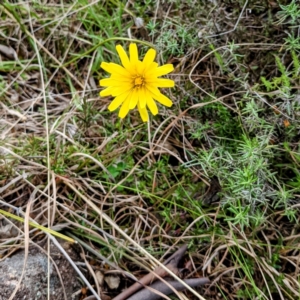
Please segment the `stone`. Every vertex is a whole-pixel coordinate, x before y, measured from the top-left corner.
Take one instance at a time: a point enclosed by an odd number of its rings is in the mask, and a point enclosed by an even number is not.
[[[24,276],[17,292],[13,299],[14,300],[46,300],[48,291],[47,283],[48,269],[48,265],[46,252],[44,252],[36,246],[30,246]],[[50,262],[49,270],[50,278],[49,292],[51,300],[71,300],[75,300],[79,299],[79,293],[81,286],[78,280],[78,276],[64,256],[54,245],[50,245],[50,254],[53,262]],[[25,251],[22,249],[4,260],[0,261],[0,300],[8,300],[16,287],[23,270],[24,258]],[[77,255],[72,246],[63,247],[72,259],[76,259]],[[60,280],[57,271],[58,270],[62,279],[62,283]],[[64,294],[63,289],[65,289],[66,297]],[[57,267],[53,264],[54,261]]]

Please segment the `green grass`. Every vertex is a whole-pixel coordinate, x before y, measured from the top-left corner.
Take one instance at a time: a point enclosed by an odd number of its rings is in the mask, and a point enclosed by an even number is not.
[[[52,206],[53,220],[48,216],[41,221],[43,226],[64,225],[63,233],[79,241],[90,256],[107,264],[109,270],[122,269],[139,277],[167,252],[188,243],[192,276],[208,276],[213,284],[197,290],[198,296],[186,291],[187,299],[230,299],[299,299],[298,250],[300,171],[299,117],[300,113],[299,97],[300,41],[298,30],[300,9],[297,1],[273,3],[274,7],[249,0],[247,16],[239,19],[238,26],[233,30],[245,1],[216,1],[218,6],[208,1],[132,1],[104,1],[100,4],[81,0],[73,3],[64,1],[56,5],[45,5],[38,1],[31,2],[27,7],[5,1],[0,7],[0,19],[5,21],[1,26],[0,44],[12,47],[18,55],[18,61],[3,55],[0,62],[0,190],[20,174],[27,174],[21,183],[9,185],[0,193],[1,209],[9,210],[5,203],[26,211],[27,199],[34,195],[32,206],[36,216]],[[177,82],[174,88],[164,92],[175,102],[171,109],[160,107],[160,113],[147,124],[141,123],[138,112],[132,112],[123,121],[106,109],[112,99],[99,97],[99,79],[108,75],[99,68],[102,61],[120,63],[114,46],[120,43],[127,49],[129,38],[140,40],[139,49],[142,56],[152,43],[158,51],[157,63],[174,63],[175,70],[169,77]],[[216,177],[222,187],[218,194],[218,201],[206,206],[203,201],[209,192],[209,183]],[[115,296],[122,288],[113,291],[102,285],[108,295]],[[143,18],[144,27],[140,28],[135,24],[135,17]],[[131,281],[121,276],[123,286]],[[32,233],[29,239],[34,242],[38,239]],[[90,274],[90,284],[96,279]]]

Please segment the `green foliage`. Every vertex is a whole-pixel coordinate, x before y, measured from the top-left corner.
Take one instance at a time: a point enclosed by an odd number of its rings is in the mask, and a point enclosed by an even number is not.
[[[275,57],[276,64],[278,68],[281,73],[281,77],[277,78],[274,78],[275,83],[276,81],[275,85],[278,86],[281,84],[284,90],[285,90],[288,92],[290,89],[290,81],[289,76],[285,67],[282,63],[280,59],[276,54]]]
[[[295,37],[294,34],[292,34],[288,33],[288,37],[284,38],[285,43],[287,50],[291,50],[298,51],[300,50],[300,37]]]
[[[276,87],[274,83],[268,80],[263,76],[262,75],[261,80],[265,87],[267,91],[268,92],[273,91]]]
[[[279,11],[279,15],[281,18],[281,22],[287,21],[286,22],[288,23],[295,24],[299,21],[300,15],[300,9],[298,0],[293,0],[287,5],[279,5],[281,9],[280,13]]]
[[[231,205],[227,208],[228,210],[227,215],[228,215],[225,220],[232,223],[232,224],[241,226],[241,228],[243,231],[245,227],[249,227],[250,226],[249,217],[250,207],[249,205],[245,206],[240,204],[242,203],[239,203],[239,206]],[[230,217],[230,212],[233,215],[231,216]],[[235,201],[238,202],[240,201]]]
[[[146,25],[146,27],[149,31],[149,35],[155,39],[155,44],[158,50],[163,53],[166,58],[172,56],[180,56],[186,53],[187,48],[192,48],[196,46],[196,32],[193,28],[189,28],[185,25],[180,23],[168,21],[163,22],[162,24],[158,21],[150,20]]]
[[[213,53],[215,57],[220,68],[221,72],[223,72],[227,71],[226,65],[221,54],[217,51],[213,51]],[[215,50],[215,48],[213,44],[210,44],[209,46],[211,50]]]
[[[286,68],[281,61],[281,59],[276,55],[275,54],[275,59],[276,65],[278,69],[281,74],[282,75],[278,77],[274,77],[270,79],[267,79],[263,76],[262,75],[261,80],[263,84],[267,91],[268,92],[270,92],[276,90],[282,91],[282,93],[288,95],[290,94],[291,86],[291,82],[293,78],[296,78],[299,72],[299,60],[295,52],[292,49],[291,53],[293,65],[293,69],[292,72],[288,72]]]
[[[235,139],[239,139],[243,133],[239,118],[229,109],[220,103],[213,103],[205,106],[203,108],[197,109],[193,112],[198,119],[203,120],[203,122],[195,122],[192,124],[191,133],[192,138],[199,139],[197,140],[207,139],[207,132],[211,129],[216,136],[225,137],[228,139],[234,138]]]
[[[116,164],[114,164],[110,166],[107,168],[113,178],[117,178],[118,176],[122,174],[122,173],[127,167],[126,163],[125,163],[121,161]],[[107,174],[105,174],[104,177],[108,179],[109,178]]]
[[[292,50],[291,53],[293,61],[293,68],[294,66],[293,73],[293,78],[295,78],[295,79],[299,76],[300,72],[300,64],[298,52],[297,54],[295,50]]]
[[[271,204],[278,208],[282,208],[286,209],[291,198],[294,193],[290,188],[284,194],[284,188],[279,186],[276,178],[276,174],[271,167],[273,159],[275,158],[276,148],[269,145],[269,139],[264,136],[251,138],[244,134],[235,149],[226,147],[226,143],[215,145],[211,150],[199,151],[196,157],[186,165],[186,167],[199,166],[208,177],[216,176],[222,181],[222,201],[227,220],[245,227],[255,224],[258,226],[264,221],[264,217],[260,210],[261,205]],[[282,192],[278,193],[272,188],[277,185]]]

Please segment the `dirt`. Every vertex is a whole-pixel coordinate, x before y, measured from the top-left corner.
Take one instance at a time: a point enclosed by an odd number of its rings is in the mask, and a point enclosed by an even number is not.
[[[66,259],[54,245],[51,245],[50,250],[52,261],[49,268],[50,276],[49,292],[47,282],[48,265],[46,252],[36,246],[30,246],[25,272],[20,286],[13,300],[19,300],[23,299],[30,300],[42,300],[47,299],[48,292],[51,300],[62,299],[73,300],[79,299],[81,287],[76,273]],[[0,262],[0,300],[9,300],[16,287],[22,273],[24,261],[24,250],[20,250],[11,256]],[[73,248],[66,244],[62,244],[72,259],[76,259],[77,255]],[[61,277],[61,281],[58,275],[58,271]]]

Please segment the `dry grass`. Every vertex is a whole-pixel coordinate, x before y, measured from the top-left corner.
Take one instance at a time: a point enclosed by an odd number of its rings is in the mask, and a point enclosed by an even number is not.
[[[297,33],[298,24],[289,14],[283,21],[281,3],[263,3],[256,1],[187,1],[157,1],[145,6],[142,1],[99,1],[51,2],[46,5],[40,1],[24,2],[20,5],[5,1],[0,7],[0,52],[0,208],[24,218],[27,226],[30,220],[77,240],[81,247],[83,269],[87,272],[86,281],[93,285],[96,293],[113,297],[147,270],[151,270],[184,243],[189,245],[189,255],[185,257],[186,278],[208,276],[211,281],[210,285],[176,295],[181,299],[285,299],[300,299],[299,268],[299,113],[299,40]],[[133,38],[155,44],[159,52],[158,61],[174,63],[175,72],[171,75],[177,85],[168,95],[175,102],[172,109],[160,108],[160,114],[147,124],[141,124],[137,112],[122,121],[106,110],[111,99],[99,99],[98,79],[106,75],[98,68],[101,61],[117,61],[114,40],[104,41],[115,37]],[[0,249],[1,259],[11,256],[16,250],[51,238],[43,231],[26,226],[3,215],[0,225]],[[205,206],[201,200],[212,192],[208,187],[212,178],[218,178],[222,188],[216,203]],[[95,273],[99,270],[104,274],[120,276],[121,284],[115,291],[105,284],[100,284]],[[146,26],[139,28],[134,24],[135,17],[143,17]],[[141,52],[147,50],[146,45],[140,45]],[[291,43],[286,41],[292,36],[295,46]]]

